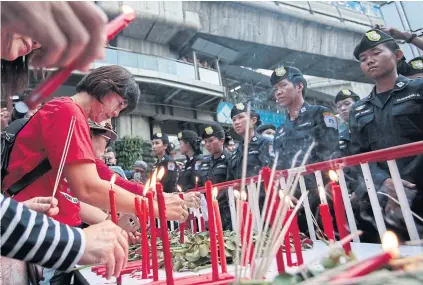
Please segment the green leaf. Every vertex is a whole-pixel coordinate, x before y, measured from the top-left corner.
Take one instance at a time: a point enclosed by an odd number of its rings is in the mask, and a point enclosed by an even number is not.
[[[209,255],[209,246],[206,244],[201,244],[199,247],[199,252],[201,257],[205,257]]]
[[[297,283],[296,279],[295,281],[295,276],[292,275],[287,273],[285,273],[280,275],[279,275],[273,280],[272,285],[292,285]]]

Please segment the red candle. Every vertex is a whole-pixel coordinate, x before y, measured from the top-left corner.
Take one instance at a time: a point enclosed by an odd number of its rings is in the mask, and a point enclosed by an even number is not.
[[[218,269],[217,244],[216,235],[215,220],[213,208],[212,197],[212,185],[210,181],[206,181],[206,196],[208,211],[208,222],[210,237],[211,262],[212,268],[212,280],[216,282],[219,278]]]
[[[244,196],[246,192],[242,192],[240,201],[240,205],[242,209],[242,220],[241,225],[245,225],[241,228],[241,234],[242,256],[243,256],[242,265],[245,266],[247,265],[246,255],[247,251],[247,247],[248,239],[250,228],[250,222],[249,218],[250,210],[248,204],[243,198],[242,196]]]
[[[143,198],[141,201],[141,207],[142,221],[140,221],[141,232],[142,244],[142,276],[143,280],[148,278],[149,268],[149,261],[150,257],[149,250],[147,232],[147,225],[146,227],[147,219],[147,218],[146,202]]]
[[[264,167],[262,170],[262,176],[264,184],[265,190],[266,192],[269,191],[270,182],[271,170],[269,167]]]
[[[111,187],[109,191],[110,209],[111,217],[114,224],[118,225],[118,221],[116,205],[116,197],[114,189],[113,191],[113,186],[115,182],[116,176],[114,173],[110,181],[110,187]]]
[[[326,194],[324,188],[320,188],[322,189],[319,189],[319,192],[321,203],[319,206],[320,210],[320,214],[322,218],[322,220],[324,231],[330,242],[331,241],[335,241],[332,217],[330,213],[329,207],[327,203]]]
[[[107,24],[106,29],[107,38],[108,40],[112,39],[118,34],[125,28],[135,19],[136,15],[135,11],[131,8],[127,6],[123,6],[122,8],[124,13],[117,17]]]
[[[221,265],[222,273],[227,273],[227,265],[225,251],[225,247],[223,235],[223,229],[218,201],[216,199],[218,190],[216,189],[218,188],[214,188],[213,191],[213,209],[215,214],[215,218],[217,229],[218,240],[219,248],[219,252]]]
[[[301,241],[300,233],[298,225],[298,218],[295,214],[294,216],[288,231],[285,237],[285,242],[287,261],[288,266],[299,266],[303,264],[302,248]],[[297,262],[295,263],[292,262],[291,249],[290,240],[290,236],[292,236],[294,243],[295,253]],[[286,221],[292,214],[293,216],[293,210],[289,209],[286,216]]]
[[[201,214],[200,218],[201,232],[207,231],[205,229],[205,222],[203,217],[201,208],[200,207],[200,212]]]
[[[333,278],[333,280],[340,280],[353,278],[363,276],[368,274],[382,267],[390,262],[390,260],[399,256],[398,245],[398,240],[396,236],[393,232],[387,231],[384,235],[382,241],[382,247],[384,248],[385,252],[381,254],[365,260]]]
[[[156,221],[154,211],[154,202],[153,200],[154,196],[154,192],[150,191],[148,191],[146,195],[148,200],[149,215],[150,227],[151,242],[152,256],[153,281],[158,281],[158,261],[157,244]]]
[[[59,69],[60,70],[54,72],[50,77],[41,84],[25,99],[25,103],[29,109],[34,109],[42,101],[47,98],[64,82],[72,73],[76,68],[75,64],[72,64],[67,67]],[[107,39],[110,40],[114,38],[120,31],[127,27],[128,24],[135,19],[135,14],[134,10],[128,7],[125,7],[126,11],[121,15],[107,24],[106,27]]]
[[[179,223],[180,239],[180,243],[183,244],[184,242],[185,226],[185,222],[181,222]],[[177,189],[178,189],[180,193],[179,192],[179,196],[183,201],[184,199],[184,197],[182,192],[182,188],[178,185],[177,184]]]
[[[156,186],[157,199],[159,211],[160,222],[160,226],[162,230],[160,230],[161,237],[163,249],[164,258],[164,262],[166,274],[166,279],[167,285],[174,285],[173,272],[172,259],[172,255],[170,249],[170,243],[167,228],[167,223],[166,210],[165,201],[163,193],[163,187],[161,183],[157,183]]]
[[[335,216],[338,230],[341,239],[342,239],[349,235],[347,222],[346,218],[344,202],[343,203],[342,193],[339,185],[336,184],[337,179],[338,181],[337,175],[334,170],[330,170],[329,173],[330,178],[332,181],[330,184],[332,191],[333,200]],[[343,244],[344,251],[348,256],[351,252],[351,246],[350,242]]]

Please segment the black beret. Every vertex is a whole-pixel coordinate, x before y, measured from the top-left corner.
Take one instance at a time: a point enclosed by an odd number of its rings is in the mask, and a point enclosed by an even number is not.
[[[189,130],[186,130],[179,132],[178,135],[177,134],[178,140],[184,140],[191,141],[195,140],[199,138],[197,134],[193,131]]]
[[[169,139],[167,134],[163,133],[162,133],[158,132],[160,133],[155,133],[152,138],[154,141],[154,139],[158,139],[162,140],[163,143],[167,144],[169,143]]]
[[[225,132],[222,126],[221,126],[217,124],[212,124],[214,125],[208,124],[210,125],[205,125],[203,129],[204,129],[203,133],[202,134],[202,138],[205,139],[209,138],[213,136],[214,136],[220,139],[225,137]]]
[[[393,37],[388,34],[387,34],[382,31],[376,29],[372,29],[372,30],[367,31],[362,38],[359,44],[355,47],[354,52],[353,54],[356,59],[359,60],[359,56],[361,53],[366,51],[382,43],[390,41],[395,41]],[[399,50],[399,45],[398,48]]]
[[[411,67],[413,73],[411,74],[423,73],[423,57],[419,56],[421,57],[417,57],[410,60],[409,63]]]
[[[277,68],[276,68],[272,74],[270,80],[271,85],[273,86],[279,82],[287,78],[290,78],[298,76],[304,77],[303,76],[302,72],[298,69],[294,67],[290,66],[281,66]]]
[[[249,105],[242,103],[237,103],[239,104],[235,104],[231,111],[231,118],[235,117],[234,116],[244,112],[247,112],[247,106]],[[250,114],[251,116],[255,116],[259,118],[257,112],[252,108],[250,108]]]
[[[341,89],[337,94],[335,98],[335,103],[337,103],[339,101],[344,100],[350,98],[352,98],[355,102],[360,100],[360,98],[356,93],[349,89]]]
[[[256,128],[256,132],[260,134],[262,134],[264,131],[268,129],[272,129],[272,130],[276,131],[276,127],[272,124],[265,124],[263,125],[262,125]]]

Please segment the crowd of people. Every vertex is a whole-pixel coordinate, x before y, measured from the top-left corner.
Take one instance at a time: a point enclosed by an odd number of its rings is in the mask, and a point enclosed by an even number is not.
[[[1,109],[2,143],[7,142],[10,149],[2,149],[1,242],[2,264],[6,257],[28,262],[28,277],[33,284],[66,284],[68,276],[64,272],[71,270],[75,264],[106,264],[107,278],[118,276],[126,264],[129,244],[139,242],[139,235],[134,206],[134,197],[142,194],[147,176],[147,164],[141,160],[134,163],[131,180],[125,179],[125,174],[117,176],[115,186],[117,211],[122,214],[118,226],[110,222],[109,181],[117,170],[110,167],[116,164],[116,156],[108,146],[118,137],[109,120],[134,109],[142,94],[131,73],[122,67],[113,65],[90,70],[89,65],[94,60],[104,57],[106,16],[93,2],[2,2],[2,28],[2,96],[7,99],[26,88],[29,60],[34,67],[46,68],[67,66],[72,63],[79,70],[89,72],[76,86],[75,95],[68,97],[56,97],[9,124],[12,115],[9,109]],[[181,154],[187,158],[180,168],[171,153],[173,146],[167,134],[158,131],[152,138],[152,151],[157,159],[154,168],[165,168],[165,173],[161,180],[165,193],[167,220],[185,221],[189,216],[188,208],[200,207],[200,194],[184,192],[184,200],[173,193],[204,185],[207,180],[217,183],[241,178],[243,160],[247,159],[247,176],[256,175],[265,166],[271,166],[276,159],[276,168],[280,170],[299,165],[310,145],[315,143],[307,164],[423,140],[423,62],[421,57],[406,61],[395,39],[401,39],[423,50],[423,40],[415,35],[384,27],[378,27],[365,33],[354,52],[364,74],[376,83],[373,92],[362,99],[353,90],[342,89],[335,98],[338,117],[327,107],[309,104],[303,99],[307,94],[307,83],[300,69],[293,66],[278,66],[270,78],[275,100],[287,111],[287,121],[280,126],[262,125],[259,114],[252,108],[248,114],[248,102],[237,102],[231,111],[232,127],[241,139],[237,146],[221,125],[214,123],[203,126],[200,135],[191,130],[182,130],[177,134]],[[346,176],[359,228],[365,229],[365,241],[376,241],[377,232],[360,170],[356,167],[346,168]],[[422,189],[423,154],[396,160],[412,210],[421,216]],[[404,240],[408,239],[399,205],[384,196],[380,196],[386,222]],[[377,191],[396,197],[395,189],[386,162],[370,164]],[[221,191],[218,196],[224,229],[232,229],[227,192]],[[312,210],[317,211],[319,201],[315,178],[305,175]],[[75,123],[66,158],[61,160],[72,119]],[[300,214],[300,227],[306,231],[305,220]],[[201,143],[208,150],[208,156],[201,153]],[[265,193],[263,189],[259,198],[262,207]],[[248,144],[247,158],[243,153],[244,144]],[[423,225],[416,221],[422,234]],[[57,177],[62,168],[64,175]],[[158,217],[157,202],[154,209]],[[323,177],[326,184],[329,177]]]

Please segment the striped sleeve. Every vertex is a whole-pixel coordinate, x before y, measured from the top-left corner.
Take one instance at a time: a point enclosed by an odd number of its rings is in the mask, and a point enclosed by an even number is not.
[[[1,226],[1,255],[33,263],[38,264],[44,267],[57,269],[61,271],[67,271],[71,270],[81,257],[85,249],[85,237],[83,231],[80,229],[61,224],[45,215],[41,214],[29,209],[22,204],[2,195],[0,196],[1,208],[0,212]]]

